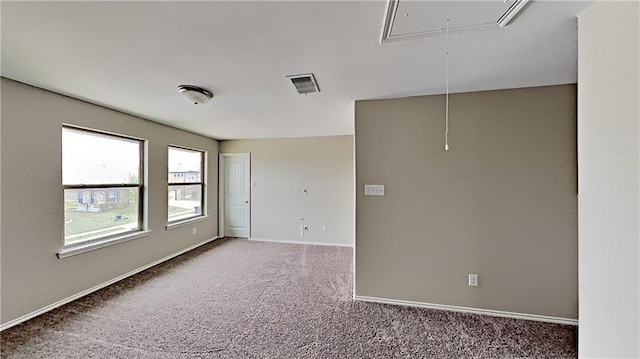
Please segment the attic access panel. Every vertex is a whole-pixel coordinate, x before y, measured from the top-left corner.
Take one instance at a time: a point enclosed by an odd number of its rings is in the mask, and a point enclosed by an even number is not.
[[[425,1],[389,0],[381,43],[413,39],[441,35],[447,25],[447,18],[449,18],[449,33],[478,30],[484,28],[498,28],[497,20],[514,4],[516,0],[468,1]]]

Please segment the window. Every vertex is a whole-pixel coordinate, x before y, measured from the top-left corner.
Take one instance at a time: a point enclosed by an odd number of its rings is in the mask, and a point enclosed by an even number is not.
[[[168,222],[171,223],[193,218],[203,216],[204,200],[203,196],[205,183],[203,174],[204,172],[204,152],[200,151],[173,146],[169,146],[168,151]]]
[[[108,134],[66,126],[62,130],[62,182],[64,193],[64,248],[117,239],[127,234],[142,231],[143,215],[143,141],[118,135]]]

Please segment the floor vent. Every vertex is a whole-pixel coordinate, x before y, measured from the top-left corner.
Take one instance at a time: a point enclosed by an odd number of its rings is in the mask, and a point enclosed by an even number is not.
[[[307,73],[309,74],[292,75],[288,75],[287,78],[291,80],[292,83],[295,87],[299,94],[305,94],[316,92],[320,92],[320,89],[313,73]]]

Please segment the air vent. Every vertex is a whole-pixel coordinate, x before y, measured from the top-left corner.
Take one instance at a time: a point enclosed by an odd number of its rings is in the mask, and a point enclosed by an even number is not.
[[[299,94],[305,94],[316,92],[320,92],[320,90],[314,75],[313,73],[307,73],[309,74],[291,75],[287,76],[295,87]]]

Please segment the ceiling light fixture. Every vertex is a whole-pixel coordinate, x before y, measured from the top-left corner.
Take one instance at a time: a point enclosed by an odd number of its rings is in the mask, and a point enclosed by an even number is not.
[[[205,89],[196,86],[188,85],[178,85],[178,91],[184,96],[187,101],[196,105],[203,104],[207,102],[213,98],[213,93]]]
[[[522,9],[528,2],[530,0],[516,0],[508,10],[501,16],[497,22],[500,28],[502,28],[508,24]]]

